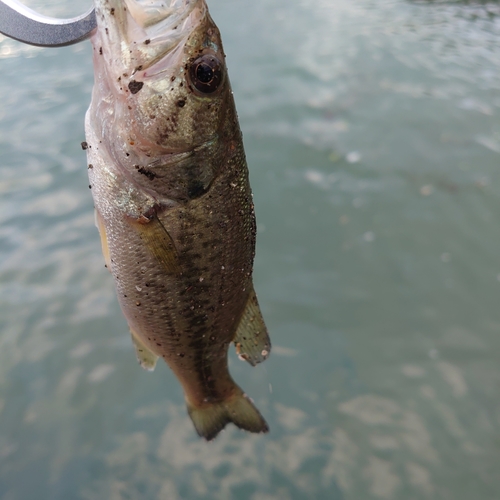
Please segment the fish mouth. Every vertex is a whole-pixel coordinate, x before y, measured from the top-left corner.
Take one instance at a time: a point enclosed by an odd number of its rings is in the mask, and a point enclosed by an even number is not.
[[[150,68],[171,53],[177,52],[177,48],[181,47],[192,32],[205,16],[207,11],[205,0],[95,0],[98,28],[93,37],[101,46],[112,58],[109,62],[115,66],[117,71],[132,73],[138,69],[143,70]]]
[[[171,29],[177,29],[178,25],[184,22],[196,6],[200,4],[200,0],[170,0],[170,2],[163,0],[119,0],[118,4],[125,4],[128,9],[129,14],[135,21],[139,25],[145,29],[149,29],[149,35],[154,36],[155,32],[162,33]]]

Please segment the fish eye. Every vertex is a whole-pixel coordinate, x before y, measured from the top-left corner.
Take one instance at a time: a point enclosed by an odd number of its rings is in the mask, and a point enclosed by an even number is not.
[[[206,54],[199,57],[191,64],[190,71],[190,79],[195,88],[200,92],[206,94],[210,94],[216,91],[219,87],[223,78],[222,64],[213,54]]]

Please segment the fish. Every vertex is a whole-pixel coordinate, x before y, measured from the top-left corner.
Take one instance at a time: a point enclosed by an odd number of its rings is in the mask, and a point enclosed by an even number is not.
[[[252,433],[268,433],[268,425],[252,401],[229,374],[227,357],[230,344],[234,343],[239,357],[254,366],[269,357],[271,344],[253,285],[252,275],[256,238],[255,214],[243,144],[219,30],[210,16],[205,0],[95,0],[97,28],[91,37],[95,78],[91,101],[85,120],[85,130],[89,180],[105,263],[114,279],[118,300],[129,327],[139,364],[147,370],[153,370],[159,358],[163,358],[182,386],[188,413],[199,436],[211,441],[229,423]]]

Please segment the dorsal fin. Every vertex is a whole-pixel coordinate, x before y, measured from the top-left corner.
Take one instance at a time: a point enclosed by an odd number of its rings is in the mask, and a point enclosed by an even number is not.
[[[271,345],[266,326],[263,319],[253,286],[238,326],[234,340],[236,351],[239,357],[247,361],[253,366],[265,360],[270,355]]]

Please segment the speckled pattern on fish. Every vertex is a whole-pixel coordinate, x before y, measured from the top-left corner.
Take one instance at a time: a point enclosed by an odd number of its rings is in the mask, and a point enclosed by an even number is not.
[[[252,432],[267,432],[267,424],[249,399],[230,377],[227,365],[227,350],[231,341],[236,344],[240,357],[254,365],[264,360],[270,352],[270,343],[253,288],[252,275],[256,233],[254,210],[242,140],[229,81],[219,32],[209,15],[204,0],[149,2],[136,0],[97,0],[96,5],[98,28],[92,39],[94,53],[95,85],[91,104],[86,118],[87,156],[92,168],[88,170],[106,264],[114,278],[119,302],[130,327],[139,362],[145,369],[153,369],[158,356],[166,361],[183,386],[189,413],[199,434],[210,440],[229,422]]]

